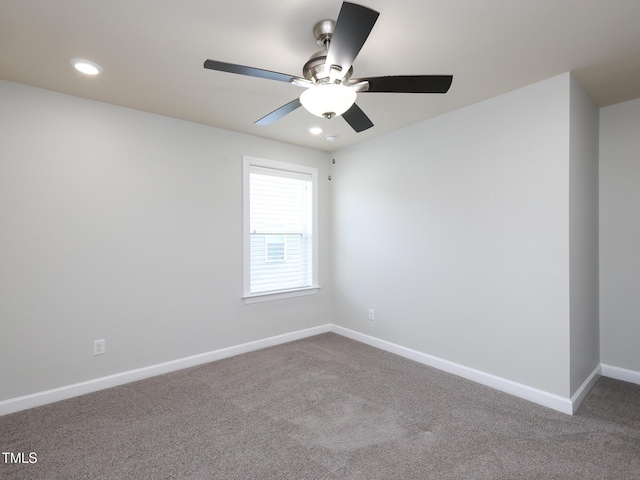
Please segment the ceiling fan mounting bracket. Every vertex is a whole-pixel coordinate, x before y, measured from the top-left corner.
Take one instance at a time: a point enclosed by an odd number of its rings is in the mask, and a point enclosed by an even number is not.
[[[324,49],[328,49],[330,41],[334,31],[335,27],[335,21],[331,20],[324,20],[319,22],[314,26],[313,30],[313,34],[317,44]]]

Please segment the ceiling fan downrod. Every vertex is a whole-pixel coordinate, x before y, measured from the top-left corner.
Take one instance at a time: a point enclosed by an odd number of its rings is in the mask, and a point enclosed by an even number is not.
[[[317,85],[332,83],[338,83],[347,84],[353,72],[352,66],[346,74],[342,75],[342,68],[337,65],[327,65],[327,57],[336,22],[332,20],[324,20],[317,23],[313,29],[313,34],[317,44],[324,49],[311,55],[309,59],[303,67],[303,77]]]
[[[313,30],[313,34],[317,44],[325,50],[328,50],[330,41],[332,36],[335,29],[335,21],[331,20],[324,20],[319,22],[314,26]]]

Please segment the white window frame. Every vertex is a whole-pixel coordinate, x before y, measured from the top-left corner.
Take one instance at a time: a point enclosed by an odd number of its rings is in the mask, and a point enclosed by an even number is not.
[[[322,288],[318,284],[318,170],[314,167],[270,160],[244,155],[243,160],[243,214],[244,292],[243,297],[245,304],[277,300],[316,294]],[[251,294],[250,288],[250,170],[252,166],[260,167],[301,174],[311,175],[312,187],[312,284],[308,287]]]

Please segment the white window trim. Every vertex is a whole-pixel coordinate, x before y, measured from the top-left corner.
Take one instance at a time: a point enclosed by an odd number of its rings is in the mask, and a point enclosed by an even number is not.
[[[244,155],[243,160],[243,260],[244,293],[243,298],[245,304],[250,304],[317,294],[320,288],[318,280],[318,170],[313,167],[265,159]],[[255,166],[311,175],[312,181],[312,230],[312,283],[310,287],[253,294],[249,292],[250,284],[250,217],[249,172],[251,166]]]
[[[284,290],[276,292],[269,292],[256,294],[246,295],[242,297],[245,304],[250,304],[271,301],[292,298],[317,294],[321,287],[319,286],[314,286],[298,289],[288,290]]]

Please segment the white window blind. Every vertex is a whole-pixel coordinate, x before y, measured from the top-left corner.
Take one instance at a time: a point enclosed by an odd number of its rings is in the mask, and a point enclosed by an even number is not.
[[[245,189],[249,190],[245,194],[245,200],[249,202],[245,209],[245,260],[245,296],[284,292],[316,287],[314,231],[315,218],[314,217],[315,181],[313,169],[263,160],[249,158],[245,163]]]

